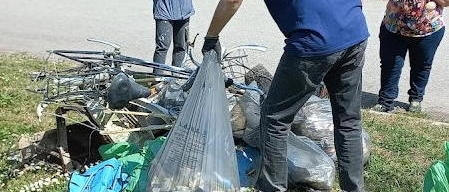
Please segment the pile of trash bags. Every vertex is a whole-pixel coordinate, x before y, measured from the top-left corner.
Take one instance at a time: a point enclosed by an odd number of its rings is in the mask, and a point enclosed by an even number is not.
[[[334,143],[334,131],[331,106],[329,99],[312,96],[298,113],[295,117],[288,139],[288,151],[289,181],[289,186],[308,187],[317,190],[328,190],[332,188],[335,175],[335,169],[336,155]],[[256,91],[246,91],[244,95],[239,99],[231,111],[231,118],[233,127],[234,137],[242,140],[248,145],[249,155],[254,162],[258,162],[257,158],[260,154],[254,152],[260,143],[259,139],[260,135],[260,104],[263,99]],[[362,129],[363,157],[363,162],[367,164],[370,154],[370,139],[368,134]],[[253,185],[253,179],[243,179],[241,183]],[[242,178],[248,178],[255,171],[249,171],[245,172],[251,172]],[[253,81],[250,86],[257,87],[259,84]],[[246,153],[238,153],[238,159],[242,159],[239,155],[241,156]],[[256,167],[252,165],[249,167]]]
[[[336,173],[334,163],[330,157],[318,146],[314,142],[308,138],[303,136],[298,136],[290,132],[288,136],[287,149],[288,176],[289,186],[296,187],[311,188],[317,190],[328,190],[332,189]],[[237,150],[237,156],[239,168],[240,181],[241,187],[254,187],[258,176],[258,168],[260,168],[261,158],[260,152],[256,147],[246,146]]]
[[[287,156],[288,160],[289,180],[289,186],[304,186],[311,187],[318,190],[328,190],[332,188],[335,175],[335,167],[334,163],[330,157],[324,153],[322,149],[311,140],[304,136],[298,136],[291,132],[288,137],[288,152]],[[238,127],[233,127],[235,137],[240,138],[248,145],[247,151],[243,150],[243,152],[249,153],[254,162],[261,162],[257,160],[260,156],[259,152],[253,152],[259,147],[260,127],[260,107],[261,97],[256,91],[246,91],[231,111],[232,116],[236,117],[232,124],[242,126],[242,124],[236,121],[240,121],[244,122],[244,128]],[[252,174],[241,176],[241,182],[243,187],[253,187],[256,178],[253,178],[255,171],[248,171],[244,167],[243,169]],[[243,159],[238,154],[242,155],[246,153],[238,153],[237,159]],[[253,82],[250,85],[257,88],[257,83]],[[251,165],[250,167],[256,167],[260,166]],[[243,116],[237,114],[242,113]]]
[[[161,87],[158,98],[154,101],[176,117],[176,123],[169,133],[152,140],[146,141],[143,145],[130,142],[122,142],[103,145],[98,150],[102,158],[103,162],[88,169],[74,172],[70,180],[69,191],[125,191],[129,192],[138,191],[238,191],[243,188],[254,188],[259,175],[258,171],[261,165],[261,154],[259,150],[260,124],[260,105],[265,97],[256,91],[246,90],[240,97],[230,97],[230,93],[224,89],[224,77],[213,53],[205,56],[203,63],[189,92],[183,91],[181,84],[174,80]],[[335,162],[336,158],[333,137],[332,113],[329,99],[312,96],[296,116],[292,125],[288,138],[287,146],[288,176],[289,186],[327,191],[332,189],[336,173]],[[266,93],[270,87],[272,77],[264,67],[260,65],[253,68],[245,77],[245,82],[248,86],[259,89]],[[364,162],[368,161],[370,144],[368,134],[363,131],[363,150]],[[156,122],[147,122],[151,124]]]

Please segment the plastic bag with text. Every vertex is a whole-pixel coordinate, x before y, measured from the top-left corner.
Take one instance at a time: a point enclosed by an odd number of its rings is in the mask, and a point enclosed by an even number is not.
[[[170,132],[166,142],[153,162],[149,175],[149,180],[147,191],[156,191],[160,192],[167,191],[238,191],[240,187],[235,148],[230,121],[230,116],[228,108],[228,101],[225,94],[224,78],[219,65],[216,61],[216,55],[212,52],[206,53],[201,67],[174,127]]]

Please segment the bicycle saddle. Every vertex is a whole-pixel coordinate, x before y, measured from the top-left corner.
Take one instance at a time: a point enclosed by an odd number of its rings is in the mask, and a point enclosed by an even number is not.
[[[140,98],[149,97],[150,95],[149,89],[129,79],[124,73],[120,73],[114,77],[110,85],[107,90],[107,96],[106,101],[108,102],[110,109],[121,109],[127,105],[131,101]]]

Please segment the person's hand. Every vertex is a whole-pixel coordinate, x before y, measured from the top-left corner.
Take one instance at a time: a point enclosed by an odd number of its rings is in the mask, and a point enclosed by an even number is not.
[[[220,43],[219,38],[218,36],[214,37],[210,37],[206,36],[204,42],[202,49],[202,53],[204,54],[212,50],[216,52],[217,58],[220,62],[221,58],[221,47]]]
[[[437,6],[435,2],[433,1],[429,1],[425,6],[427,10],[431,11],[436,9],[436,5]]]

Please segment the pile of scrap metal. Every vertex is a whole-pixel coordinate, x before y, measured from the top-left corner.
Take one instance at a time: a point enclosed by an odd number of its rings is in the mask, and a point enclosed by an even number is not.
[[[176,67],[150,62],[135,58],[122,55],[118,44],[92,39],[88,40],[113,47],[113,51],[91,51],[57,50],[49,51],[51,55],[56,55],[75,62],[76,66],[69,66],[65,63],[49,62],[45,69],[30,75],[33,82],[29,90],[43,97],[36,110],[40,120],[44,115],[56,117],[56,129],[21,138],[19,145],[24,161],[42,153],[51,155],[60,159],[65,171],[82,168],[86,164],[100,160],[100,156],[97,149],[102,145],[109,143],[130,142],[142,146],[146,141],[155,139],[161,136],[166,136],[174,124],[187,96],[198,69],[198,64],[190,54],[190,64],[187,60],[184,67]],[[249,69],[245,65],[248,50],[265,51],[265,47],[249,45],[236,47],[225,52],[222,61],[221,69],[234,86],[227,89],[234,94],[241,94],[246,85],[237,83]],[[157,74],[153,73],[154,68],[163,72]]]
[[[29,90],[42,96],[42,100],[38,105],[36,110],[40,120],[45,115],[56,116],[56,129],[28,137],[23,137],[19,143],[25,161],[37,153],[46,153],[57,157],[62,160],[63,167],[68,171],[82,167],[87,162],[98,160],[98,147],[103,144],[116,142],[129,141],[140,144],[149,139],[156,139],[155,135],[161,135],[167,133],[175,121],[175,116],[170,109],[157,104],[170,101],[168,87],[172,87],[180,81],[184,81],[192,74],[191,70],[147,62],[142,60],[121,55],[117,47],[112,52],[101,51],[78,51],[58,50],[49,52],[77,62],[73,66],[62,68],[55,62],[50,62],[43,71],[32,73],[31,77],[33,82]],[[137,72],[129,70],[129,65],[144,66],[151,70],[148,72]],[[173,73],[169,75],[154,76],[150,71],[155,68]],[[144,83],[139,83],[144,79]],[[77,154],[73,155],[76,150]]]
[[[56,118],[56,138],[57,143],[51,147],[43,147],[51,150],[51,154],[58,152],[65,168],[69,170],[72,168],[70,154],[67,150],[70,151],[68,140],[73,139],[78,139],[81,145],[75,146],[78,147],[91,143],[92,137],[100,144],[125,141],[133,141],[136,143],[141,143],[146,140],[155,138],[154,133],[163,132],[170,129],[175,120],[175,116],[167,109],[157,104],[154,100],[167,90],[151,93],[149,89],[135,82],[132,77],[124,73],[120,73],[113,75],[106,73],[98,73],[94,74],[82,77],[84,78],[49,74],[41,75],[35,78],[44,81],[45,89],[41,89],[43,94],[43,99],[37,107],[37,112],[39,117],[46,114],[54,115]],[[87,137],[74,137],[73,134],[81,130],[74,127],[72,131],[67,125],[67,121],[75,122],[77,126],[90,130]],[[165,81],[156,86],[163,86],[163,84],[172,84],[173,81]],[[92,146],[88,146],[88,151],[95,151],[98,147]],[[21,148],[27,148],[25,143],[36,143],[34,142],[21,142]],[[54,113],[46,111],[56,108]],[[81,162],[77,162],[77,167],[81,166]],[[137,132],[144,132],[144,134],[137,134]],[[87,156],[92,156],[92,154],[87,154]],[[42,139],[33,139],[39,141]]]

